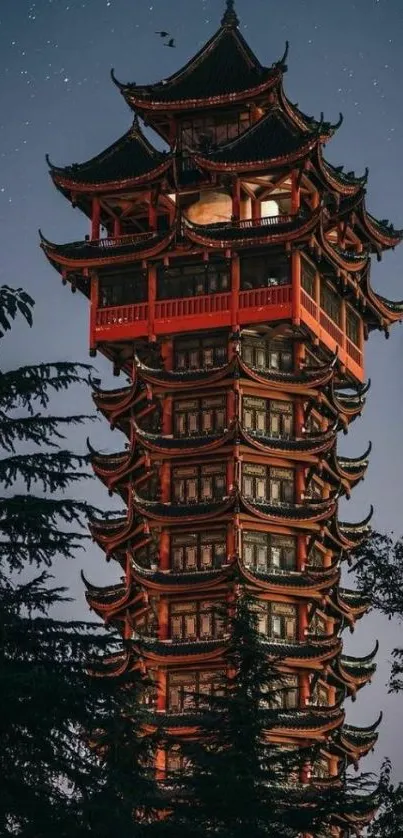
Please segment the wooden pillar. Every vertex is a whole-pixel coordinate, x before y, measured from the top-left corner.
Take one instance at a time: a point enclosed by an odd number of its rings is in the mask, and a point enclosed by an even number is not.
[[[239,531],[233,522],[227,528],[227,539],[226,543],[227,555],[227,561],[229,561],[233,556],[239,552],[238,535]]]
[[[156,197],[151,190],[149,195],[148,214],[148,222],[150,231],[156,231],[158,225],[157,206]]]
[[[89,341],[90,351],[96,350],[96,332],[97,314],[99,306],[99,280],[96,274],[92,273],[90,281],[90,332]]]
[[[305,487],[305,467],[301,465],[297,465],[295,471],[295,503],[300,504],[304,501]]]
[[[227,417],[226,426],[230,427],[233,422],[236,418],[236,395],[234,390],[230,389],[227,393]]]
[[[165,395],[163,402],[162,429],[162,435],[172,435],[173,431],[173,399],[172,395]]]
[[[301,572],[304,568],[307,561],[307,540],[305,535],[297,535],[297,560],[296,564],[297,570]]]
[[[306,707],[309,701],[310,697],[310,691],[309,674],[306,672],[301,672],[299,678],[299,693],[300,707],[302,708]]]
[[[158,605],[158,637],[160,641],[169,639],[169,605],[168,601],[164,598],[159,600]]]
[[[297,214],[300,208],[300,196],[299,175],[298,171],[293,170],[291,177],[291,214]]]
[[[236,331],[239,325],[239,305],[240,283],[240,259],[238,254],[233,254],[231,262],[231,322],[232,330]]]
[[[170,462],[165,461],[160,468],[161,497],[161,503],[169,503],[171,499],[171,466]]]
[[[291,257],[292,290],[292,319],[293,325],[299,326],[301,319],[301,263],[299,251],[293,250]]]
[[[157,710],[162,711],[166,710],[167,694],[167,675],[166,671],[159,669],[157,675]]]
[[[99,240],[100,236],[100,224],[101,210],[99,198],[94,197],[92,201],[91,231],[91,240]]]
[[[232,189],[232,216],[234,220],[240,220],[240,206],[241,188],[241,184],[239,178],[235,178],[233,182]]]
[[[155,306],[157,286],[157,266],[153,264],[148,266],[148,337],[150,341],[155,339],[154,329],[155,311]]]
[[[261,202],[256,198],[252,198],[251,201],[251,211],[252,219],[259,220],[261,217]]]
[[[315,273],[314,286],[314,297],[317,308],[317,316],[319,320],[320,312],[320,275],[318,271]]]
[[[115,238],[119,238],[121,235],[121,222],[119,218],[114,218],[113,234]]]
[[[342,297],[340,307],[340,327],[342,334],[342,348],[346,350],[346,319],[347,321],[346,314],[347,314],[346,309],[346,301]]]
[[[160,538],[159,564],[160,570],[170,570],[170,537],[168,531],[162,531]]]
[[[174,368],[174,348],[173,339],[168,340],[164,341],[163,350],[163,355],[164,369],[167,371],[172,371]]]
[[[294,436],[298,438],[303,436],[303,432],[304,424],[304,403],[302,398],[297,398],[294,403]],[[296,363],[296,368],[299,369],[299,368]]]
[[[307,603],[301,602],[298,607],[298,621],[299,625],[298,629],[299,639],[301,642],[305,641],[308,627],[309,623],[308,614],[308,608]]]
[[[227,493],[229,493],[233,490],[234,486],[235,478],[235,464],[232,458],[227,463]]]

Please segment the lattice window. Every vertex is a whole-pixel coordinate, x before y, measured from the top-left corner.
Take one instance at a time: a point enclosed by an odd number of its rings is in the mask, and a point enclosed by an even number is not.
[[[293,709],[298,707],[298,698],[299,694],[298,685],[298,676],[282,676],[277,682],[275,681],[264,690],[268,694],[264,704],[268,707],[274,709]]]
[[[169,673],[168,679],[167,710],[179,713],[188,711],[190,709],[198,709],[208,706],[210,696],[218,695],[222,695],[224,691],[224,673],[221,671],[214,670],[212,671],[190,672],[186,671]]]
[[[100,277],[99,294],[99,307],[103,308],[147,301],[147,273],[144,271],[135,271],[131,270],[126,272],[110,273]]]
[[[258,502],[268,502],[274,505],[281,504],[291,504],[294,500],[294,474],[293,470],[274,467],[261,466],[256,464],[244,463],[242,469],[242,491],[244,496]]]
[[[248,365],[257,369],[287,372],[293,370],[293,356],[291,343],[284,341],[276,341],[270,342],[264,339],[254,338],[246,336],[243,340],[241,350],[243,359]]]
[[[321,307],[331,320],[338,325],[340,325],[341,319],[341,299],[335,290],[329,284],[321,284],[320,301]]]
[[[296,639],[297,621],[297,610],[295,605],[280,602],[260,603],[256,604],[255,608],[257,616],[257,623],[258,631],[263,635],[272,640],[286,640],[291,642]]]
[[[227,361],[228,354],[227,341],[223,336],[208,336],[204,338],[184,339],[179,339],[175,341],[175,368],[181,370],[193,370],[223,366]]]
[[[347,306],[346,315],[346,331],[348,339],[357,346],[360,347],[360,320],[359,316],[355,313],[351,307]]]
[[[171,638],[175,641],[189,642],[197,640],[210,640],[222,638],[224,631],[224,617],[223,608],[220,603],[208,601],[194,601],[190,602],[171,603],[170,610],[170,620]]]
[[[295,570],[296,564],[296,539],[291,537],[256,531],[244,531],[242,541],[242,547],[243,561],[246,567],[252,570],[264,573],[274,569]]]
[[[224,396],[218,395],[195,399],[178,400],[174,402],[174,433],[178,436],[187,436],[218,433],[224,430],[226,417],[226,404]]]
[[[264,434],[274,438],[288,438],[292,435],[293,429],[293,403],[270,399],[271,400],[245,396],[243,399],[243,425],[246,430],[252,430],[258,433]]]
[[[159,300],[199,296],[228,291],[231,284],[229,261],[216,259],[210,262],[190,263],[166,267],[162,266],[158,269],[157,282],[157,296]]]
[[[302,258],[301,265],[301,283],[302,287],[307,293],[311,298],[315,299],[315,281],[317,272],[314,266],[304,258]]]
[[[224,463],[210,463],[202,466],[181,466],[173,468],[172,473],[172,497],[175,502],[181,504],[188,504],[220,500],[225,496],[226,490],[226,467]]]
[[[176,572],[188,572],[205,571],[221,567],[225,562],[227,553],[226,544],[226,530],[213,530],[207,533],[192,533],[176,534],[172,535],[171,540],[172,569]]]

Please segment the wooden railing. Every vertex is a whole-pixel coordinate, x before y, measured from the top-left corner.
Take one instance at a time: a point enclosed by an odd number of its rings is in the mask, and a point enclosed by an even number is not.
[[[325,330],[336,342],[339,346],[343,346],[344,342],[344,335],[342,331],[330,318],[321,308],[320,313],[320,324]]]
[[[291,285],[282,285],[266,288],[258,288],[240,292],[239,297],[239,308],[242,309],[256,307],[262,307],[272,305],[290,304],[291,300]]]
[[[312,317],[317,318],[317,313],[318,307],[314,299],[307,294],[304,289],[301,288],[301,304]]]
[[[150,240],[156,236],[155,232],[148,232],[144,233],[132,234],[113,237],[107,237],[96,240],[88,241],[88,245],[93,245],[99,248],[104,249],[131,246],[135,245],[140,242]]]
[[[216,313],[229,310],[231,297],[230,293],[219,293],[209,295],[165,300],[156,302],[155,307],[155,318],[161,320],[169,318]]]
[[[360,350],[350,339],[346,337],[346,349],[347,353],[352,359],[356,363],[361,366],[363,362],[362,352]]]
[[[100,327],[117,326],[123,324],[128,324],[140,321],[147,321],[148,315],[148,303],[139,303],[137,304],[131,304],[123,306],[119,306],[99,309],[96,314],[96,326]]]

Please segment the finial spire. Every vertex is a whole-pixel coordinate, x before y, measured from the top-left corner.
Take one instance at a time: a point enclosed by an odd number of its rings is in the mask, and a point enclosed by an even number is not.
[[[231,27],[237,27],[239,24],[239,20],[234,7],[234,0],[226,0],[226,7],[221,23],[222,26]]]

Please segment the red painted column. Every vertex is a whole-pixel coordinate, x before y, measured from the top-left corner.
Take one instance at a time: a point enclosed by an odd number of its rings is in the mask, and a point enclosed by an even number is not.
[[[160,599],[158,606],[158,637],[161,641],[169,639],[169,605],[167,599]]]
[[[298,185],[298,177],[299,175],[297,171],[293,171],[291,178],[291,213],[294,214],[298,213],[300,206],[300,188]]]
[[[97,344],[96,341],[96,332],[97,314],[99,306],[99,280],[95,273],[91,275],[90,282],[90,334],[89,338],[90,352],[95,352]]]
[[[157,286],[157,270],[156,265],[149,265],[148,268],[148,335],[150,341],[155,339],[154,329],[155,311],[155,306]]]
[[[167,675],[166,671],[158,670],[157,677],[157,710],[162,711],[166,710],[167,694]]]
[[[167,371],[172,371],[174,368],[174,349],[173,340],[169,339],[164,342],[163,349],[163,355],[164,369]]]
[[[240,181],[237,177],[233,182],[232,193],[232,216],[234,220],[240,220],[240,195],[241,191],[240,186]]]
[[[99,198],[94,197],[92,201],[92,206],[91,229],[91,240],[98,240],[100,237],[100,218],[101,210]]]
[[[164,462],[161,467],[160,470],[161,496],[161,502],[166,503],[170,502],[171,498],[171,466],[170,462]]]
[[[300,255],[298,251],[294,250],[291,256],[292,291],[292,320],[293,324],[299,326],[301,318],[301,268]]]
[[[238,254],[232,254],[231,271],[231,322],[232,330],[236,331],[239,325],[239,305],[240,283],[240,260]]]
[[[157,230],[157,207],[156,202],[155,195],[151,192],[149,196],[148,215],[149,230],[153,231]]]
[[[170,570],[170,537],[168,531],[162,531],[160,538],[160,547],[159,566],[161,570]]]
[[[305,641],[307,630],[309,625],[308,614],[307,603],[300,603],[298,607],[298,627],[299,641]]]
[[[305,468],[301,465],[297,465],[295,471],[295,500],[297,504],[303,503],[305,490]]]
[[[297,570],[302,571],[307,561],[307,540],[305,535],[297,535]]]
[[[234,490],[235,474],[235,466],[234,462],[231,458],[227,464],[227,494]]]
[[[114,218],[114,223],[113,234],[115,238],[119,238],[121,235],[121,222],[119,218]]]
[[[299,691],[300,707],[302,708],[306,707],[309,701],[310,697],[310,693],[309,674],[306,672],[301,672],[299,678],[299,683],[300,687]]]
[[[162,430],[163,435],[171,435],[173,432],[173,397],[166,395],[163,400]]]

